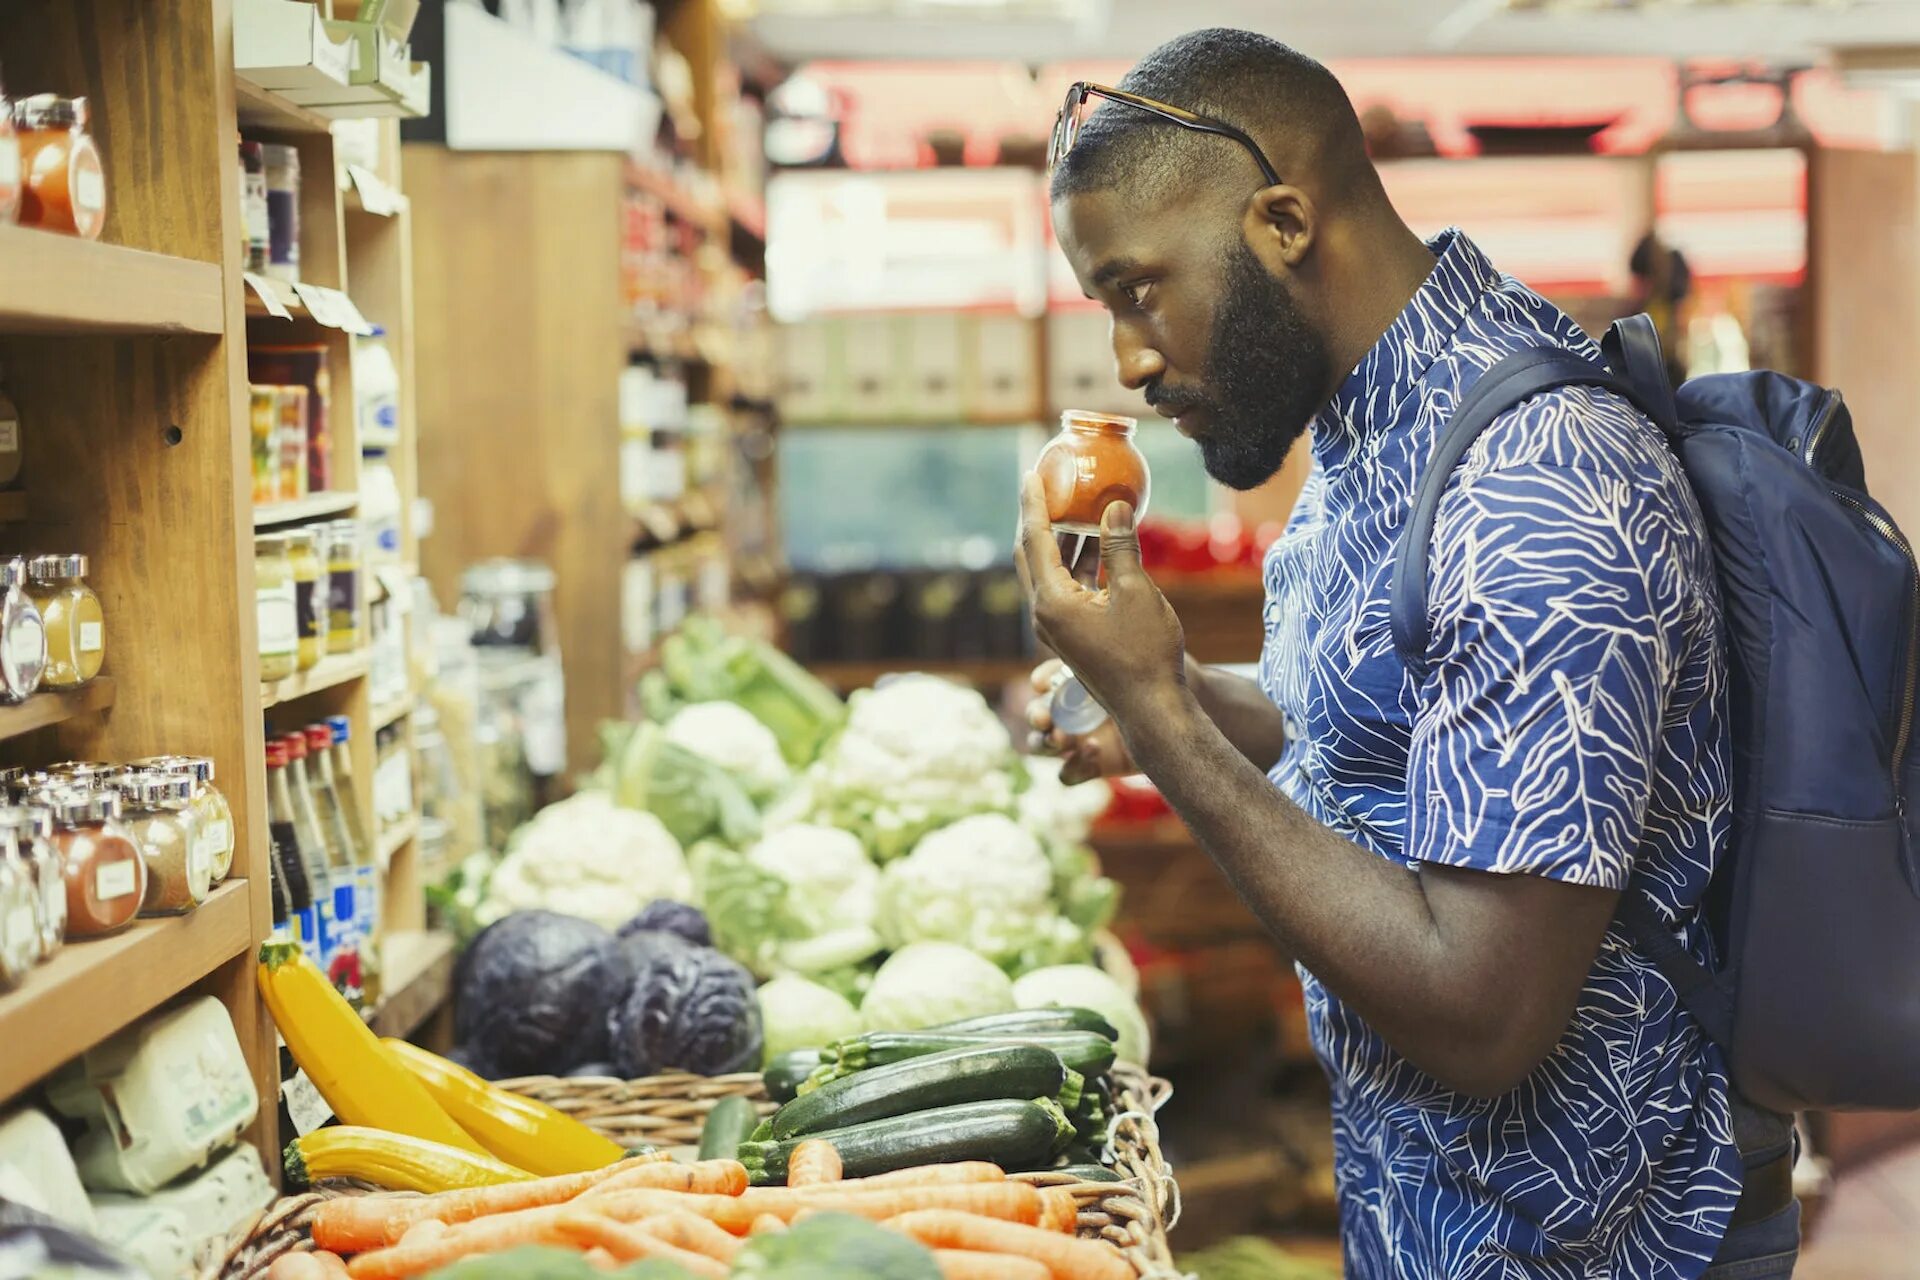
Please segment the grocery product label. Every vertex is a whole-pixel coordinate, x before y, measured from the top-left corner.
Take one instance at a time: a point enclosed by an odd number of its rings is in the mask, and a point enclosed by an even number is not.
[[[272,282],[249,271],[244,276],[245,281],[273,317],[281,319],[292,319],[291,313],[281,298],[278,290]]]
[[[259,649],[262,656],[285,656],[296,652],[298,643],[298,621],[294,593],[291,584],[285,587],[264,589],[257,592],[257,621],[259,636]]]
[[[282,1096],[286,1103],[289,1115],[298,1136],[305,1136],[333,1120],[333,1112],[304,1071],[297,1069],[291,1077],[282,1084]]]
[[[321,619],[317,606],[317,580],[305,581],[295,580],[295,611],[297,636],[301,639],[311,640],[319,637],[321,633]]]
[[[204,899],[211,886],[214,861],[214,848],[203,832],[191,842],[188,855],[187,880],[196,899]]]
[[[20,184],[22,175],[22,161],[17,139],[10,137],[0,141],[0,194],[16,190]]]
[[[207,824],[203,837],[217,860],[220,852],[227,848],[231,840],[229,824],[224,821],[214,821]]]
[[[30,898],[13,906],[6,916],[5,935],[10,947],[25,950],[30,954],[38,950],[39,930],[38,914]]]
[[[19,424],[16,417],[0,417],[0,452],[9,453],[16,453],[20,451],[19,434]]]
[[[74,202],[78,208],[88,211],[98,211],[104,208],[106,196],[103,174],[96,168],[81,165],[74,174]]]
[[[137,882],[137,863],[131,860],[102,864],[95,872],[95,894],[101,901],[111,901],[132,894],[135,890]]]
[[[79,628],[79,648],[82,653],[91,653],[100,651],[103,646],[103,622],[82,622]]]
[[[24,621],[17,624],[10,634],[8,645],[8,654],[13,664],[18,668],[39,667],[46,659],[46,649],[44,629],[40,622]]]

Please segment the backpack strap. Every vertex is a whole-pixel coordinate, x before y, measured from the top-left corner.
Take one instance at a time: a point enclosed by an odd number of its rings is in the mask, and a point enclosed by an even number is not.
[[[1621,894],[1615,914],[1635,949],[1654,964],[1675,988],[1677,995],[1707,1037],[1723,1050],[1731,1050],[1734,1001],[1726,985],[1683,947],[1646,892],[1630,886]]]
[[[1649,315],[1642,313],[1615,320],[1601,344],[1603,355],[1610,369],[1615,371],[1638,393],[1638,400],[1649,417],[1672,441],[1679,436],[1677,401],[1670,382],[1657,328]]]

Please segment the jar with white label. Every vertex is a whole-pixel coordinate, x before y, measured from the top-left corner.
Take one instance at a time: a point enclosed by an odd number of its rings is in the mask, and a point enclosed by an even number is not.
[[[44,623],[39,610],[25,591],[26,561],[17,557],[0,563],[0,702],[20,702],[40,689],[47,663],[48,652]]]
[[[268,682],[282,680],[295,674],[299,665],[299,636],[295,580],[286,536],[279,534],[262,534],[255,538],[256,609],[261,680]]]
[[[139,846],[120,821],[120,800],[116,792],[69,789],[41,792],[37,801],[50,811],[53,824],[52,842],[63,863],[67,894],[67,935],[71,940],[111,934],[132,922],[143,904],[147,887],[146,864]]]
[[[127,827],[139,844],[147,867],[147,883],[141,915],[184,915],[206,900],[213,882],[211,854],[200,838],[199,825],[191,808],[194,784],[190,776],[151,770],[124,774],[118,779]]]
[[[23,460],[19,415],[17,406],[4,390],[0,390],[0,489],[13,489],[19,487]],[[4,142],[0,140],[0,157],[4,156]]]
[[[13,857],[0,857],[0,991],[12,990],[20,984],[38,960],[40,943],[39,912],[37,894],[31,876],[23,863]]]
[[[212,785],[215,774],[213,759],[199,756],[168,755],[131,761],[130,768],[142,770],[156,770],[188,776],[194,783],[192,806],[199,825],[200,837],[207,846],[214,884],[223,881],[231,871],[235,849],[234,825],[230,805],[222,793]]]
[[[0,848],[23,863],[32,877],[38,898],[40,938],[39,958],[43,963],[58,950],[66,936],[67,916],[66,886],[61,860],[52,843],[53,827],[50,813],[42,808],[27,806],[0,806]]]
[[[39,555],[28,562],[27,594],[41,614],[45,630],[48,658],[42,684],[56,690],[79,688],[100,673],[105,657],[104,617],[99,598],[85,582],[89,558],[79,554]]]

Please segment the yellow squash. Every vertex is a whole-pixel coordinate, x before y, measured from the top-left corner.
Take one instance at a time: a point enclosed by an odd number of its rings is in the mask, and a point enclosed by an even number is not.
[[[625,1149],[558,1110],[529,1097],[500,1088],[464,1068],[404,1040],[387,1039],[380,1042],[389,1053],[419,1080],[450,1117],[498,1158],[540,1176],[585,1172],[605,1167],[625,1157]]]
[[[588,1173],[626,1158],[626,1150],[611,1138],[604,1138],[566,1113],[481,1079],[466,1068],[403,1040],[381,1040],[380,1045],[419,1080],[453,1120],[503,1161],[534,1174]]]
[[[297,1139],[284,1149],[284,1165],[289,1185],[302,1186],[327,1178],[358,1178],[388,1190],[430,1193],[532,1180],[532,1174],[487,1156],[401,1134],[357,1126],[329,1126]]]
[[[448,1116],[422,1084],[382,1049],[378,1038],[295,943],[267,942],[260,947],[257,980],[263,997],[293,1057],[343,1124],[369,1127],[412,1136],[480,1155],[489,1154]]]

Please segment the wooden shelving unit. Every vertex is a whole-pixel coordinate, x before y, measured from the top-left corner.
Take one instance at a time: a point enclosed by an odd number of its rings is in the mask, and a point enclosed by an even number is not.
[[[369,660],[365,653],[327,656],[311,669],[279,681],[262,684],[260,698],[262,709],[268,709],[316,694],[362,678],[367,674]]]
[[[27,494],[22,491],[0,492],[0,523],[6,523],[25,520],[28,510]]]
[[[101,676],[74,691],[42,691],[17,704],[0,706],[0,739],[9,739],[57,725],[82,715],[106,710],[114,704],[116,685],[112,677]]]
[[[253,510],[253,524],[256,529],[310,522],[318,519],[343,515],[353,510],[359,503],[358,493],[331,491],[312,494],[304,498],[259,505]]]
[[[383,865],[388,865],[395,856],[416,838],[419,828],[418,817],[410,817],[383,830],[377,838],[377,851]]]
[[[0,226],[0,330],[12,334],[219,334],[226,316],[221,273],[217,264],[13,226]]]

